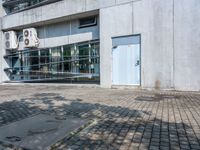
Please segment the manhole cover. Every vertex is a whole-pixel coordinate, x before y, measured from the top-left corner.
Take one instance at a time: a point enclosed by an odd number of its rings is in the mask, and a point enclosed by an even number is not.
[[[0,142],[6,145],[12,145],[15,147],[37,150],[44,150],[49,149],[51,145],[55,144],[58,141],[62,139],[74,130],[81,127],[82,126],[89,122],[90,121],[86,119],[76,118],[72,116],[64,117],[58,117],[45,114],[40,114],[35,116],[28,118],[0,127]]]

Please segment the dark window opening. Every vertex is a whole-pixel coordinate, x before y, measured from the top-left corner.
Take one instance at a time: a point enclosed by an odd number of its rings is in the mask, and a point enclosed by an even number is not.
[[[95,16],[91,17],[83,18],[79,19],[79,28],[81,28],[93,26],[97,25],[97,18],[98,17]]]

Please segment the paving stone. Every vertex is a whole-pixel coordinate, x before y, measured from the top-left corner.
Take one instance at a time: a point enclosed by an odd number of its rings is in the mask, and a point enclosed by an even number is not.
[[[163,146],[162,146],[161,145],[159,149],[162,150],[169,150],[171,148]]]
[[[151,141],[154,142],[158,142],[159,144],[160,140],[159,138],[152,138]]]
[[[150,145],[149,150],[158,150],[159,148],[159,146],[151,146]]]
[[[192,144],[190,145],[192,149],[200,149],[200,145],[196,145]]]
[[[150,144],[150,145],[155,146],[159,146],[161,144],[158,142],[152,141]]]
[[[31,86],[27,85],[23,86],[18,86],[0,85],[0,126],[14,122],[40,113],[55,114],[65,117],[69,115],[73,115],[79,117],[94,119],[95,123],[88,127],[81,130],[75,135],[68,139],[65,139],[61,145],[57,146],[57,149],[107,149],[111,150],[120,149],[128,150],[137,149],[150,149],[154,150],[163,149],[172,149],[176,150],[183,149],[200,149],[200,97],[200,93],[180,92],[174,92],[164,91],[160,92],[148,91],[137,91],[130,89],[110,89],[73,87],[60,85],[58,86],[49,86],[45,85],[37,86]],[[159,101],[150,101],[143,99],[146,97],[154,97],[156,96]],[[141,100],[136,97],[145,97]]]

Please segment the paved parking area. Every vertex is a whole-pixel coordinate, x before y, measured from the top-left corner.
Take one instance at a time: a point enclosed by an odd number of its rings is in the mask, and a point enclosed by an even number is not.
[[[91,124],[85,127],[81,130],[64,139],[56,145],[55,149],[67,149],[71,150],[80,149],[87,149],[96,150],[100,149],[104,150],[108,149],[113,150],[121,149],[119,150],[149,149],[156,150],[161,149],[165,150],[170,149],[200,149],[200,93],[180,92],[160,92],[138,91],[130,89],[103,89],[96,87],[91,87],[55,86],[38,85],[33,86],[27,85],[0,85],[0,126],[40,113],[54,114],[66,117],[70,115],[83,118],[88,118],[92,120]]]

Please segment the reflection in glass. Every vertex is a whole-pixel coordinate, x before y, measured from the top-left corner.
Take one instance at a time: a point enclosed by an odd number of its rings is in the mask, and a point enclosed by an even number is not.
[[[39,62],[40,66],[40,79],[44,79],[49,77],[49,65],[50,59],[49,58],[50,56],[49,49],[44,49],[39,51],[40,53],[40,64]]]
[[[89,73],[89,67],[90,61],[89,63],[90,58],[90,54],[89,56],[90,50],[90,45],[87,44],[85,45],[78,46],[79,52],[79,63],[78,61],[79,65],[79,72],[82,73]]]
[[[100,78],[99,77],[100,72],[99,49],[99,42],[85,42],[87,43],[82,43],[67,45],[51,48],[44,49],[28,50],[20,52],[7,56],[9,58],[8,61],[11,61],[11,67],[6,70],[11,70],[10,75],[10,79],[15,81],[34,82],[38,81],[39,82],[51,81],[58,82],[99,82]]]
[[[52,48],[51,51],[51,63],[50,68],[51,66],[52,77],[55,77],[56,79],[56,74],[58,74],[62,71],[61,67],[62,69],[61,65],[62,67],[61,56],[62,56],[61,51],[61,47],[56,47],[58,48]]]
[[[70,62],[71,58],[71,52],[73,48],[72,46],[66,45],[68,46],[63,46],[63,56],[64,64],[63,62],[64,70],[62,71],[66,72],[70,72],[71,70],[71,66],[72,66]]]

